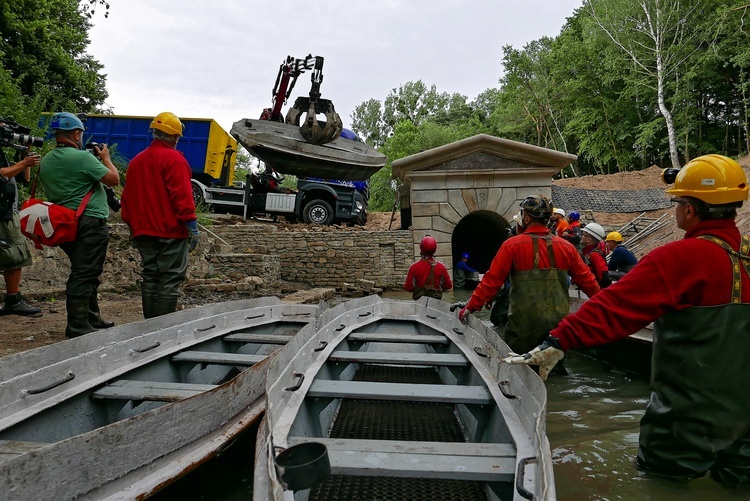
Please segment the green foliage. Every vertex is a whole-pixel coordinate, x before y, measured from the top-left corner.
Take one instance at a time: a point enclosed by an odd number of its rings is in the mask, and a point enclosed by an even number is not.
[[[0,105],[7,106],[3,112],[19,118],[30,113],[27,107],[34,107],[33,123],[37,122],[40,111],[63,109],[78,112],[92,112],[102,105],[108,94],[105,88],[105,76],[101,73],[103,66],[85,51],[89,43],[88,32],[91,26],[87,16],[79,7],[79,0],[14,0],[0,3],[0,37],[3,41],[0,54]],[[97,1],[84,0],[83,4],[96,5]]]

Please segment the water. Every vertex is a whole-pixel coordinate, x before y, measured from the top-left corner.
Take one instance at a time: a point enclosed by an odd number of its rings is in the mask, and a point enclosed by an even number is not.
[[[648,380],[642,376],[616,368],[578,353],[567,353],[566,360],[567,376],[553,376],[547,381],[548,397],[547,431],[551,446],[558,499],[563,501],[605,500],[714,501],[750,499],[750,489],[736,490],[724,489],[707,477],[682,483],[642,476],[635,468],[634,463],[637,454],[639,425],[649,398]],[[221,457],[203,466],[153,499],[214,500],[230,500],[251,499],[254,429]],[[458,290],[445,293],[442,300],[449,302],[466,301],[472,291]],[[410,299],[411,295],[403,290],[384,293],[385,298]],[[489,310],[473,313],[485,322],[489,322]]]

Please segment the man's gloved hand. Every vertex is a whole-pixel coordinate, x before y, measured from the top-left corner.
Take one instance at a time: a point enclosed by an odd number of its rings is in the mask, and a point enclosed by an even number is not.
[[[452,303],[450,306],[450,311],[452,312],[456,310],[457,309],[461,309],[465,307],[467,303],[465,302],[455,302],[457,303]]]
[[[550,335],[538,346],[527,353],[519,355],[511,352],[508,357],[503,359],[504,362],[510,364],[516,364],[539,365],[539,375],[544,382],[556,364],[564,358],[564,354],[559,343],[558,339]]]
[[[200,242],[200,235],[197,224],[197,220],[192,220],[192,221],[185,223],[189,233],[188,239],[189,251],[191,254]]]
[[[464,306],[458,313],[458,317],[462,324],[467,324],[469,315],[473,312],[467,308],[469,307]]]

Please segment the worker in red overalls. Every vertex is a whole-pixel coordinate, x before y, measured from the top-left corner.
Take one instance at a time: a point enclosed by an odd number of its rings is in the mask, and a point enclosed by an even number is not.
[[[673,197],[677,227],[686,231],[684,239],[654,249],[618,281],[589,300],[575,313],[564,318],[541,345],[522,355],[510,355],[505,362],[539,365],[543,380],[568,349],[601,344],[624,338],[654,321],[654,334],[650,400],[641,422],[637,469],[650,474],[677,479],[698,478],[709,472],[714,480],[729,486],[750,484],[750,393],[746,388],[750,374],[750,237],[742,237],[735,222],[737,210],[748,197],[746,173],[734,160],[720,155],[706,155],[694,159],[680,170],[666,169],[663,175],[665,182],[674,182],[674,186],[666,191]]]
[[[421,256],[420,260],[411,265],[408,271],[404,285],[404,289],[412,293],[412,298],[416,300],[424,296],[432,297],[440,300],[444,291],[452,288],[452,282],[445,266],[433,257],[437,249],[437,243],[434,237],[427,235],[420,241],[420,252]]]

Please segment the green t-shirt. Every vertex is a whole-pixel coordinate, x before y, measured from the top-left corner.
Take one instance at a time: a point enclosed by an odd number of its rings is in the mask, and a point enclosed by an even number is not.
[[[86,150],[80,150],[70,147],[57,147],[44,156],[40,164],[41,182],[44,187],[46,195],[48,201],[64,206],[73,210],[77,210],[82,200],[91,188],[93,183],[106,175],[110,171],[99,160]],[[105,191],[101,183],[97,183],[90,200],[83,214],[91,217],[108,218],[109,212]]]

